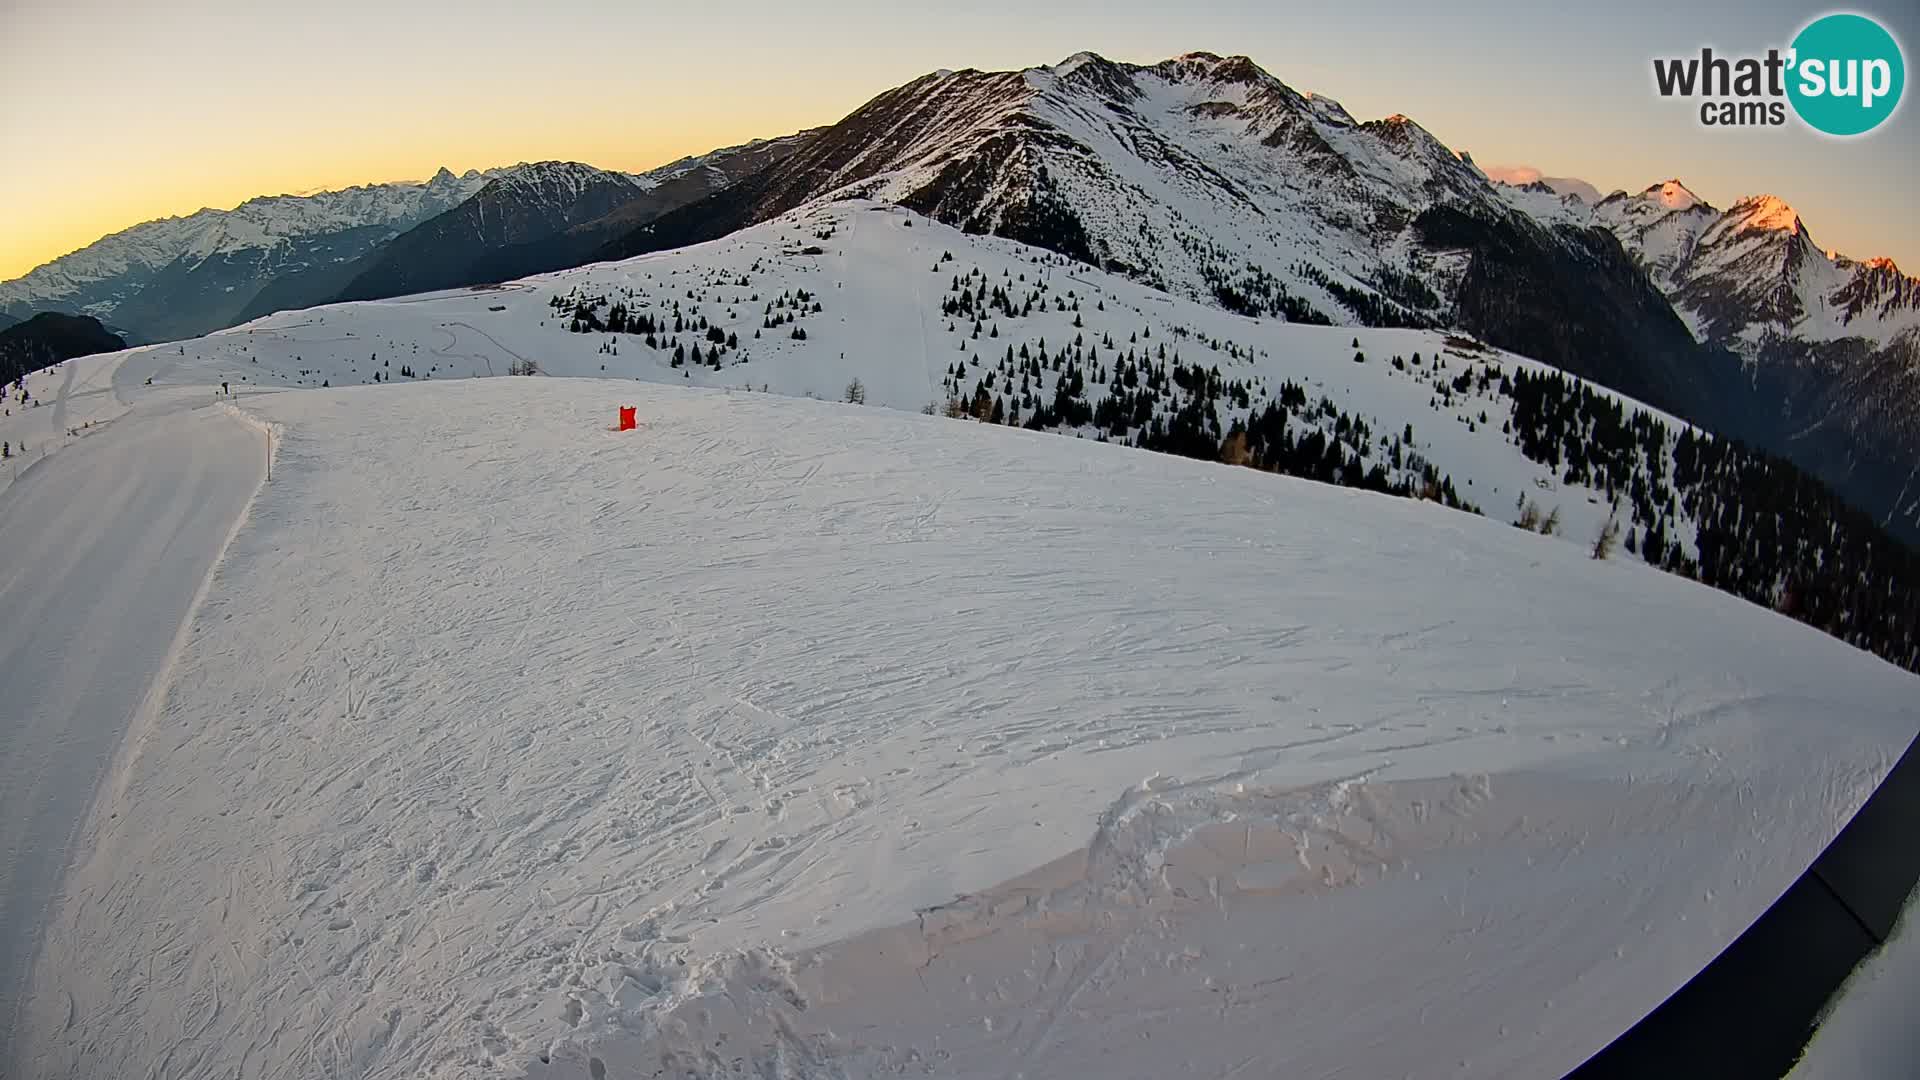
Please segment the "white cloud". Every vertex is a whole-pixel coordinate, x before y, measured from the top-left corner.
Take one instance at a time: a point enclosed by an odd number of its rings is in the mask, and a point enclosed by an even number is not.
[[[1492,180],[1518,186],[1541,181],[1560,195],[1573,194],[1590,204],[1600,201],[1601,193],[1596,186],[1581,178],[1545,176],[1539,168],[1527,165],[1496,165],[1483,168],[1484,173]]]
[[[1489,178],[1496,181],[1518,186],[1533,182],[1540,179],[1542,174],[1538,168],[1528,166],[1504,165],[1484,166],[1484,171]]]

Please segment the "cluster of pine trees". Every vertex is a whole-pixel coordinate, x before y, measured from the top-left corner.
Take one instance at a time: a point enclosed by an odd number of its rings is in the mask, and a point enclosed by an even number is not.
[[[1038,274],[1030,285],[1024,271],[1016,275],[1009,271],[989,289],[987,275],[976,267],[963,275],[954,275],[941,305],[942,314],[951,320],[971,321],[977,337],[983,320],[995,317],[1010,319],[1031,317],[1037,308],[1042,312],[1076,313],[1075,325],[1079,325],[1080,299],[1071,288],[1064,295],[1052,292],[1045,277]],[[951,253],[945,253],[940,262],[951,261]],[[1104,302],[1100,301],[1098,310],[1104,310]],[[937,273],[941,267],[937,263],[933,269]],[[998,336],[996,325],[991,336]]]
[[[1195,241],[1187,243],[1189,254],[1194,255],[1201,280],[1215,301],[1229,311],[1254,318],[1275,318],[1294,323],[1332,326],[1332,320],[1304,298],[1293,295],[1284,283],[1263,267],[1248,260],[1236,271],[1225,253],[1209,243],[1204,249],[1196,248]]]
[[[725,329],[701,312],[699,303],[707,298],[707,290],[686,289],[686,306],[676,297],[656,309],[646,304],[646,295],[627,288],[620,297],[584,292],[577,287],[566,294],[553,294],[548,306],[566,321],[567,329],[576,333],[603,333],[611,336],[598,350],[605,355],[618,355],[619,335],[637,336],[648,349],[669,353],[671,366],[704,365],[719,371],[725,357],[741,349],[738,331]],[[758,339],[764,331],[789,326],[788,337],[805,341],[806,333],[797,320],[825,311],[818,297],[804,288],[785,291],[764,303],[762,327],[752,335]],[[739,322],[739,304],[762,302],[758,292],[721,300],[729,323]],[[743,275],[716,283],[746,290],[750,280]]]
[[[1704,436],[1687,427],[1675,434],[1665,422],[1637,409],[1629,415],[1621,402],[1561,373],[1517,373],[1503,380],[1501,388],[1513,398],[1513,439],[1524,455],[1561,472],[1567,481],[1600,488],[1630,511],[1623,545],[1655,565],[1774,609],[1908,669],[1920,672],[1920,557],[1792,463],[1732,440]],[[1687,522],[1692,522],[1692,554],[1682,541]]]
[[[1095,342],[1077,330],[1072,340],[1055,348],[1043,336],[1035,342],[1008,343],[994,362],[984,365],[978,352],[950,364],[943,377],[947,415],[1041,430],[1089,431],[1094,438],[1182,456],[1218,461],[1409,497],[1425,498],[1477,514],[1478,508],[1460,497],[1452,481],[1414,450],[1412,429],[1377,437],[1365,418],[1348,413],[1324,396],[1311,403],[1304,387],[1289,381],[1272,396],[1258,380],[1229,377],[1216,365],[1190,364],[1164,341],[1154,342],[1150,323],[1119,344],[1109,332]],[[1021,318],[1028,302],[974,271],[953,278],[941,309],[952,318],[973,319],[971,326],[949,323],[963,352],[980,340],[999,337],[997,318]],[[1056,311],[1077,311],[1083,299],[1072,294],[1047,296],[1043,284],[1030,293],[1034,305],[1054,303]],[[1230,341],[1205,338],[1198,343],[1239,360],[1252,352]]]
[[[783,293],[767,303],[763,313],[762,330],[775,330],[783,326],[792,324],[809,315],[821,313],[824,309],[816,296],[804,288]],[[795,340],[807,340],[804,327],[793,325],[788,335]]]
[[[1357,316],[1364,325],[1374,327],[1428,328],[1437,324],[1434,319],[1408,308],[1383,293],[1348,285],[1332,277],[1317,267],[1298,260],[1290,269],[1292,273],[1319,286],[1333,296],[1338,303]],[[1408,277],[1391,279],[1406,294],[1408,287],[1419,284],[1416,278]],[[1428,291],[1425,295],[1437,304],[1437,298]]]

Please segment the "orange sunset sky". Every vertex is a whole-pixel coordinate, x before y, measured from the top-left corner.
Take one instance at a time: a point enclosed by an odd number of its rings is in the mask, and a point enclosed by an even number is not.
[[[1499,2],[1471,5],[1226,3],[1191,9],[1142,2],[939,5],[861,3],[687,5],[346,2],[328,4],[13,0],[0,7],[0,136],[9,150],[0,178],[0,280],[140,221],[270,195],[557,157],[635,171],[690,153],[834,121],[879,92],[938,67],[1012,68],[1052,62],[1083,49],[1142,63],[1193,50],[1246,54],[1294,87],[1334,96],[1362,120],[1402,111],[1485,167],[1520,166],[1633,190],[1676,175],[1715,205],[1767,190],[1794,204],[1820,244],[1857,256],[1891,255],[1911,272],[1920,269],[1920,235],[1907,194],[1920,143],[1910,106],[1872,136],[1841,143],[1796,127],[1723,133],[1703,130],[1688,105],[1656,97],[1648,73],[1650,57],[1718,49],[1764,52],[1825,8],[1778,4],[1553,6]],[[1912,41],[1914,12],[1866,10]]]

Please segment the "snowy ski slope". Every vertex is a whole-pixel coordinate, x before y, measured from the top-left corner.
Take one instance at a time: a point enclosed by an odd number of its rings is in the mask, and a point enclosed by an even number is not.
[[[1685,980],[1765,908],[1837,831],[1920,727],[1913,677],[1797,623],[1689,582],[1437,506],[1051,435],[850,405],[674,385],[670,368],[641,383],[507,378],[242,398],[280,437],[275,473],[217,569],[155,719],[107,779],[37,965],[21,1046],[35,1076],[401,1077],[731,1075],[1552,1075],[1581,1060]],[[226,336],[207,368],[281,374],[279,352],[354,333],[353,352],[480,316],[431,299]],[[593,364],[590,338],[503,319],[495,349],[557,341],[542,362]],[[193,368],[148,350],[122,376],[141,390]],[[881,394],[924,392],[880,359],[849,351]],[[607,431],[620,401],[640,406],[640,431]],[[440,346],[484,365],[478,330]],[[780,352],[744,364],[780,377]]]

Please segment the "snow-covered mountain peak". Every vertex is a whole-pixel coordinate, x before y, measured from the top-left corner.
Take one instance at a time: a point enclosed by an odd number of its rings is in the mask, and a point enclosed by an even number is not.
[[[1414,224],[1424,211],[1444,205],[1480,222],[1511,216],[1480,171],[1405,114],[1360,123],[1333,98],[1296,91],[1246,57],[1192,51],[1150,64],[1119,62],[1084,51],[1058,63],[1015,71],[932,73],[879,95],[734,199],[650,226],[601,254],[611,258],[707,239],[821,199],[870,198],[896,203],[949,223],[1033,243],[1090,264],[1116,269],[1177,294],[1223,303],[1245,314],[1279,315],[1298,321],[1430,323],[1440,320],[1458,258],[1426,255]]]
[[[610,183],[631,186],[643,186],[636,178],[628,174],[604,170],[579,162],[548,160],[534,163],[523,162],[501,172],[492,186],[498,191],[508,189],[521,189],[574,198],[594,185]]]
[[[295,272],[315,264],[354,258],[396,234],[467,199],[496,174],[473,171],[455,179],[443,169],[432,180],[361,185],[306,195],[284,194],[251,198],[229,210],[205,209],[183,216],[163,218],[134,225],[0,285],[0,310],[22,313],[51,308],[93,314],[128,326],[140,326],[153,338],[204,330],[204,322],[179,323],[182,300],[155,301],[151,312],[135,302],[161,275],[182,276],[215,267],[221,284],[210,288],[221,297],[236,292],[235,307],[258,289],[259,276]]]
[[[1315,111],[1315,97],[1297,91],[1244,55],[1225,57],[1203,52],[1186,54],[1137,71],[1151,74],[1169,84],[1203,90],[1209,97],[1231,101],[1249,109],[1274,108]],[[1332,99],[1320,98],[1324,106],[1331,106],[1325,117],[1334,122],[1352,124],[1352,118]]]
[[[1149,66],[1112,61],[1094,52],[1082,51],[1057,64],[1020,72],[1035,92],[1089,93],[1122,107],[1155,92],[1173,90],[1192,109],[1217,116],[1281,106],[1295,108],[1307,107],[1308,99],[1242,55],[1224,57],[1208,52],[1190,52]],[[1352,119],[1332,101],[1329,116],[1350,124]]]
[[[1208,52],[1193,52],[1178,57],[1168,63],[1193,72],[1215,82],[1260,85],[1282,85],[1279,80],[1260,67],[1248,56],[1238,54],[1224,57]]]
[[[1856,260],[1816,245],[1799,213],[1778,195],[1762,194],[1742,198],[1721,213],[1675,180],[1667,180],[1632,196],[1618,191],[1594,207],[1590,222],[1609,229],[1641,262],[1700,340],[1723,344],[1751,358],[1789,339],[1805,344],[1861,339],[1877,348],[1893,346],[1909,349],[1920,320],[1920,282],[1904,275],[1887,259]],[[1553,219],[1543,206],[1510,195],[1508,200],[1542,220],[1569,220],[1564,213]]]
[[[1804,226],[1797,212],[1783,200],[1771,194],[1762,194],[1741,199],[1730,208],[1729,214],[1738,216],[1742,228],[1804,234]]]
[[[1649,187],[1643,194],[1651,198],[1669,210],[1687,210],[1703,203],[1701,199],[1684,185],[1679,179],[1675,178]]]
[[[1104,58],[1091,51],[1079,51],[1049,68],[1055,74],[1063,77],[1070,75],[1082,67],[1094,63],[1099,63],[1103,64],[1107,62]]]
[[[1653,184],[1636,193],[1617,190],[1593,204],[1596,211],[1604,210],[1615,219],[1650,220],[1672,213],[1718,214],[1717,210],[1676,178]]]
[[[1028,69],[1020,73],[1029,89],[1037,93],[1067,87],[1071,92],[1096,94],[1107,99],[1124,103],[1136,97],[1139,89],[1133,84],[1125,65],[1118,64],[1096,53],[1082,51],[1055,65]]]
[[[1495,190],[1506,203],[1530,215],[1544,224],[1584,227],[1593,223],[1598,202],[1591,205],[1576,192],[1562,190],[1543,177],[1526,181],[1493,179]],[[1610,204],[1616,213],[1625,212],[1629,206],[1622,195],[1620,201]]]
[[[1404,114],[1396,113],[1380,120],[1367,121],[1359,125],[1363,129],[1373,133],[1384,142],[1407,152],[1419,152],[1435,160],[1458,164],[1479,173],[1478,169],[1467,155],[1454,153],[1422,126]]]
[[[1893,258],[1885,256],[1878,256],[1860,259],[1854,259],[1834,249],[1828,249],[1823,252],[1829,262],[1839,269],[1855,271],[1863,275],[1871,275],[1916,280],[1903,272]]]
[[[690,155],[631,177],[636,184],[647,190],[656,190],[662,185],[684,178],[700,170],[705,170],[717,188],[727,186],[753,169],[743,167],[742,163],[776,160],[796,147],[804,144],[824,129],[814,128],[775,138],[757,138],[735,146],[718,149],[702,155]]]

